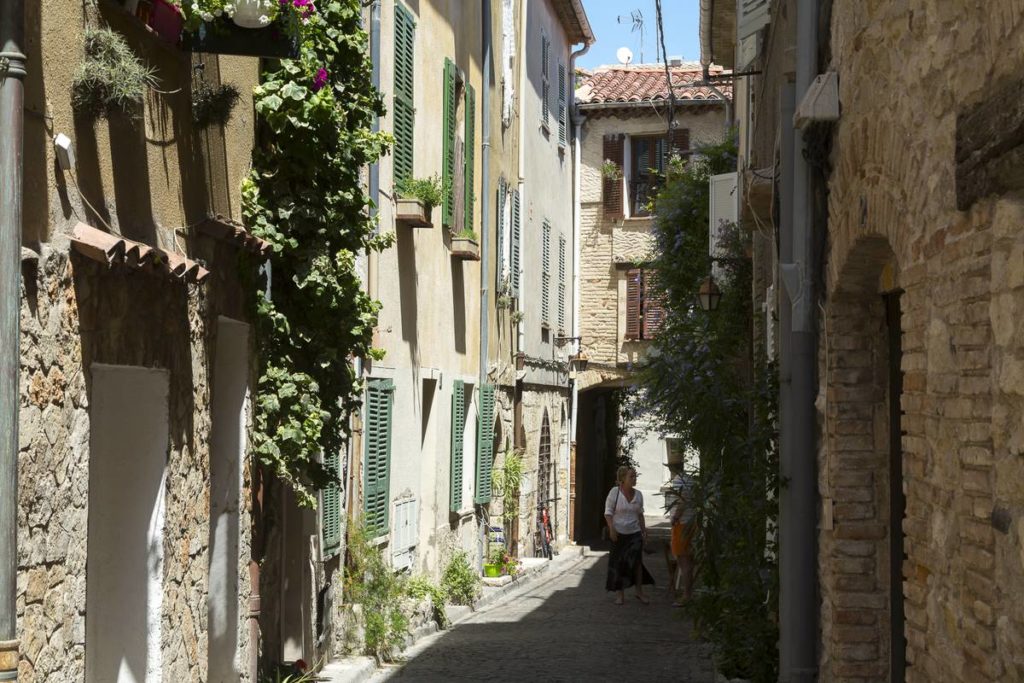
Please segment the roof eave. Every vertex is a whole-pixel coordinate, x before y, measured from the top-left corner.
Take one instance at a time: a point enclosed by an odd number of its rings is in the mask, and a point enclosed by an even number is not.
[[[581,110],[594,110],[624,108],[648,108],[653,105],[668,105],[669,99],[657,99],[655,100],[625,101],[579,102],[578,105]],[[726,100],[723,99],[717,98],[695,99],[677,99],[675,103],[675,107],[686,106],[712,106],[725,104]]]
[[[728,0],[700,0],[700,25],[699,32],[701,47],[701,63],[705,66],[716,64],[727,68],[733,68],[735,60],[736,42],[736,3]]]
[[[571,44],[583,43],[587,45],[593,44],[596,40],[581,0],[555,0],[554,4],[557,14]]]

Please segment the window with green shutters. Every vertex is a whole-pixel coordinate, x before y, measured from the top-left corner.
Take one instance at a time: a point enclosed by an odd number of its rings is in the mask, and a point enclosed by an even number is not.
[[[563,334],[566,329],[566,240],[564,235],[559,235],[558,276],[558,328]]]
[[[415,120],[414,97],[414,40],[415,22],[412,14],[399,2],[395,6],[394,103],[393,110],[394,158],[394,179],[396,183],[412,178],[414,165],[414,138]]]
[[[559,63],[558,70],[558,122],[559,126],[558,137],[558,141],[561,146],[567,145],[567,79],[566,68],[564,64]]]
[[[460,512],[462,505],[464,436],[465,420],[465,383],[460,380],[454,380],[452,388],[451,430],[450,501],[450,512]]]
[[[486,384],[481,387],[477,447],[475,499],[476,504],[490,503],[491,498],[491,483],[494,452],[494,431],[495,389],[493,385]]]
[[[321,544],[325,558],[333,557],[339,552],[341,541],[341,512],[340,503],[341,499],[339,486],[337,481],[333,481],[321,491],[320,511],[321,519]],[[338,452],[325,458],[325,466],[334,478],[340,478],[339,464],[340,460]]]
[[[521,222],[520,195],[518,190],[512,192],[511,230],[512,228],[511,241],[511,279],[513,296],[518,297],[520,291],[521,249]]]
[[[545,218],[543,223],[542,234],[542,290],[541,294],[542,300],[541,304],[542,320],[542,324],[548,328],[550,324],[550,271],[551,249],[551,226]]]
[[[457,67],[450,59],[446,59],[444,68],[443,147],[443,167],[442,171],[443,193],[443,205],[442,209],[443,224],[449,227],[454,226],[455,208],[455,188],[456,128],[457,102],[456,98],[457,82]]]
[[[388,379],[369,380],[366,392],[366,420],[364,433],[365,447],[363,490],[364,507],[363,511],[364,525],[372,536],[384,535],[388,530],[390,461],[391,449],[391,434],[394,388],[393,382]]]
[[[475,160],[475,93],[472,85],[467,85],[465,89],[465,158],[464,181],[465,214],[464,229],[469,230],[474,230],[474,182]]]

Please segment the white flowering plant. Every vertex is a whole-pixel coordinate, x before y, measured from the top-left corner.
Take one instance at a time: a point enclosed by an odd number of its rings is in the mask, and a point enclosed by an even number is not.
[[[225,20],[232,20],[237,24],[246,28],[261,28],[269,25],[282,18],[291,28],[300,26],[308,22],[317,13],[313,0],[179,0],[187,31],[196,31],[201,24],[207,24]]]

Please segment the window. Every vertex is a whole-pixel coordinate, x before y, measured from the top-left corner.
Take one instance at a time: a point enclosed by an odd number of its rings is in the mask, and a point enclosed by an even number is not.
[[[653,286],[654,275],[653,271],[639,269],[632,269],[626,272],[626,324],[625,339],[632,341],[653,339],[660,329],[664,318],[664,312],[660,296]]]
[[[666,168],[667,157],[666,152],[667,146],[665,136],[632,136],[631,141],[630,180],[629,192],[631,203],[631,217],[650,216],[648,205],[656,195]]]
[[[415,22],[411,13],[402,4],[395,4],[395,28],[393,132],[395,140],[394,145],[394,179],[397,184],[412,177],[414,166],[414,138],[415,120],[414,97],[414,40]]]
[[[442,219],[443,224],[456,233],[473,229],[475,150],[475,91],[466,81],[464,75],[450,59],[446,59],[444,73],[443,187],[444,187]]]
[[[625,134],[606,134],[603,141],[602,180],[602,203],[605,217],[613,220],[622,219],[628,202],[630,217],[643,217],[651,215],[646,206],[656,194],[663,176],[668,167],[670,156],[677,156],[686,161],[690,156],[689,141],[689,130],[684,128],[674,128],[665,135],[629,135],[628,156]],[[627,202],[623,201],[623,185],[627,185]],[[623,176],[630,182],[624,184]]]
[[[542,234],[542,276],[541,283],[542,287],[541,318],[543,327],[550,328],[550,273],[551,251],[551,224],[545,219],[543,223]]]
[[[385,379],[370,380],[367,387],[366,404],[365,451],[363,491],[364,505],[364,523],[372,536],[384,534],[388,528],[390,459],[391,449],[391,430],[394,388],[393,381]]]

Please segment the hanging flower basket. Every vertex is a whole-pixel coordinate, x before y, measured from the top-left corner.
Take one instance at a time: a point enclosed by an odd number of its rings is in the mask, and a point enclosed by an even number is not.
[[[252,29],[242,28],[230,19],[220,18],[213,21],[201,23],[195,31],[187,32],[182,36],[182,48],[188,51],[195,52],[290,59],[299,57],[299,39],[285,28],[279,20],[263,28]]]
[[[240,27],[248,29],[255,29],[264,28],[270,25],[276,15],[277,7],[275,0],[236,0],[232,18],[233,22]]]

